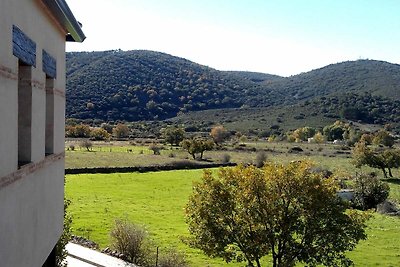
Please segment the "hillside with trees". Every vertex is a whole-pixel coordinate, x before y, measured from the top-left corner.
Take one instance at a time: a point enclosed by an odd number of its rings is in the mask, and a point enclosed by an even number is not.
[[[105,51],[107,52],[77,53],[67,53],[67,116],[79,119],[95,118],[106,121],[113,120],[124,120],[129,121],[163,119],[175,116],[180,112],[221,108],[237,108],[243,104],[243,96],[246,90],[255,90],[257,84],[238,75],[221,72],[186,60],[161,53],[148,51]]]
[[[117,50],[100,52],[81,52],[67,53],[67,118],[74,118],[82,120],[89,119],[102,122],[124,121],[162,120],[184,115],[189,118],[184,120],[190,121],[190,114],[207,113],[229,114],[230,118],[224,118],[229,124],[242,116],[247,120],[252,118],[259,123],[263,116],[264,123],[270,113],[275,117],[268,127],[290,120],[295,122],[300,120],[302,125],[306,125],[308,121],[325,123],[340,119],[346,119],[362,123],[381,124],[391,123],[397,125],[400,117],[400,65],[374,60],[358,60],[329,65],[319,69],[293,76],[287,77],[252,72],[230,71],[220,71],[163,53],[148,51],[126,51]],[[202,116],[202,120],[209,119],[213,116]]]

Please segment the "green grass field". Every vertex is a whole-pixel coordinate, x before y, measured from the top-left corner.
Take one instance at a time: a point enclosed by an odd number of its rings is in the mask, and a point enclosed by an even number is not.
[[[200,169],[192,171],[173,171],[148,173],[102,174],[68,175],[66,181],[66,196],[72,200],[70,211],[73,216],[73,232],[78,235],[84,236],[91,239],[100,244],[103,248],[109,245],[109,233],[115,218],[125,217],[136,223],[145,225],[156,241],[162,247],[174,247],[187,252],[191,266],[197,267],[210,266],[243,266],[243,264],[226,264],[218,259],[210,259],[204,256],[200,251],[191,249],[181,242],[180,237],[188,235],[187,228],[184,219],[184,207],[191,192],[192,182],[199,179],[203,173]],[[393,218],[380,215],[376,215],[368,222],[368,240],[361,242],[355,251],[350,253],[351,258],[355,261],[356,266],[400,266],[400,218]],[[400,201],[400,183],[391,180],[390,185],[395,200]],[[337,165],[337,162],[330,162],[328,166]],[[349,164],[343,161],[344,165]]]

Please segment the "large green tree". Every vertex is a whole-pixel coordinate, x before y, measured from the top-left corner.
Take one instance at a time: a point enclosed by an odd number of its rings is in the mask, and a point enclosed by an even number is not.
[[[310,162],[298,161],[286,165],[282,165],[270,163],[259,169],[252,166],[220,169],[218,177],[213,176],[212,172],[206,171],[201,182],[195,184],[186,209],[186,220],[192,237],[189,241],[191,245],[204,251],[206,255],[214,257],[221,257],[227,261],[247,261],[248,266],[261,266],[261,258],[269,254],[272,258],[273,266],[293,266],[298,262],[302,262],[310,266],[321,264],[328,266],[351,266],[351,260],[346,257],[346,251],[354,249],[359,240],[367,238],[364,229],[367,216],[352,210],[347,210],[347,206],[337,195],[337,186],[333,179],[323,178],[322,174],[311,171],[313,167]]]
[[[161,130],[162,137],[164,138],[167,143],[171,144],[171,146],[175,145],[177,146],[179,145],[181,141],[183,141],[185,135],[185,131],[183,128],[179,127],[175,127],[169,126],[171,127],[167,127]]]

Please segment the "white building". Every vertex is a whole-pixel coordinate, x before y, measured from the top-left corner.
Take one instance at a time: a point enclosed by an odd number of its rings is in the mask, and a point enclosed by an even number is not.
[[[54,247],[62,232],[63,218],[64,145],[65,81],[65,41],[82,42],[85,37],[79,25],[64,0],[0,0],[0,267],[21,267],[54,266]]]

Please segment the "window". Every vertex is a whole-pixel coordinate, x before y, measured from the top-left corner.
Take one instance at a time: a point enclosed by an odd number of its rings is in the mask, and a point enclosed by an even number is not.
[[[19,61],[18,74],[18,165],[21,166],[31,162],[32,160],[32,94],[32,67],[25,64],[21,61]]]
[[[46,126],[45,133],[45,155],[49,155],[54,153],[54,79],[50,77],[46,76],[46,81],[45,85],[46,89],[46,113],[45,122]]]

